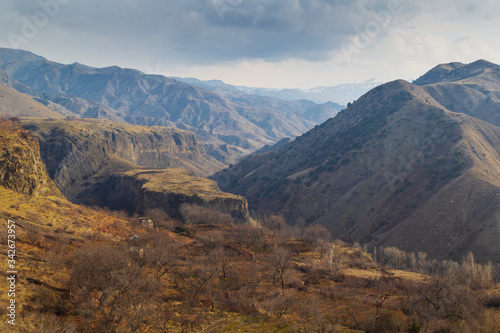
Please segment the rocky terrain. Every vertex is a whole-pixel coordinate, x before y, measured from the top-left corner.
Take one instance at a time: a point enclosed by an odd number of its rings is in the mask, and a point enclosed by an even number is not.
[[[46,196],[63,197],[47,174],[45,166],[40,156],[39,146],[37,140],[31,136],[29,132],[23,129],[19,123],[7,122],[0,119],[0,186],[10,189],[22,194],[34,196]]]
[[[124,210],[147,217],[148,212],[154,209],[160,209],[164,211],[173,219],[184,220],[182,209],[188,206],[195,206],[207,208],[211,210],[228,214],[236,221],[240,223],[250,223],[250,218],[248,210],[248,203],[244,197],[222,192],[215,181],[204,178],[195,177],[187,171],[182,169],[170,169],[158,170],[132,170],[112,175],[97,187],[95,192],[88,193],[95,201],[95,205],[99,202],[105,202],[108,207],[118,210]]]

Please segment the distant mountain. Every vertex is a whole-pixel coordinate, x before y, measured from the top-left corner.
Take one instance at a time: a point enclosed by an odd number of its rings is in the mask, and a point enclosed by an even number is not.
[[[271,146],[267,145],[253,153],[255,154],[259,154],[277,151],[281,149],[292,141],[290,138],[284,138],[275,144]]]
[[[204,81],[193,78],[186,78],[174,77],[174,79],[188,83],[203,88],[212,90],[224,96],[237,96],[243,94],[251,94],[276,98],[291,101],[304,99],[312,101],[319,104],[330,102],[334,103],[336,108],[343,109],[346,104],[355,100],[371,89],[381,84],[374,79],[371,79],[361,83],[356,83],[342,84],[334,86],[322,86],[309,89],[280,89],[236,86],[225,83],[219,80],[212,80]]]
[[[498,106],[500,86],[499,66],[482,61],[467,65],[451,64],[438,66],[412,84],[399,80],[374,88],[336,116],[293,141],[278,151],[253,155],[214,176],[223,190],[246,196],[252,209],[258,214],[283,213],[290,222],[304,221],[308,224],[324,224],[335,235],[349,241],[365,242],[372,246],[396,246],[409,251],[424,251],[437,258],[460,258],[471,249],[483,263],[490,260],[500,264],[500,131],[497,121],[500,110]]]
[[[193,131],[206,146],[208,153],[225,163],[231,163],[267,144],[272,144],[286,137],[296,137],[326,119],[335,115],[339,110],[332,104],[318,105],[314,103],[293,102],[247,97],[242,96],[240,101],[226,98],[210,91],[158,75],[147,75],[136,70],[116,67],[94,68],[76,63],[69,65],[55,63],[26,51],[6,49],[0,49],[0,67],[8,76],[3,81],[10,86],[37,99],[54,110],[66,115],[71,113],[80,117],[107,119],[142,125],[170,126]]]

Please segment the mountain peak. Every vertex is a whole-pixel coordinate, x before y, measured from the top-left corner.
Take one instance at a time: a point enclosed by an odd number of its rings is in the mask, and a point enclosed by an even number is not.
[[[47,60],[40,56],[36,55],[31,52],[19,49],[15,49],[1,48],[0,46],[0,65],[7,63],[20,62],[18,61],[27,62],[31,62],[42,61]]]
[[[456,82],[481,76],[488,69],[500,68],[500,66],[485,60],[481,59],[469,64],[465,64],[458,62],[454,62],[446,64],[441,64],[435,67],[413,82],[415,85],[426,85],[447,82]]]
[[[478,68],[494,68],[499,67],[498,65],[483,59],[480,59],[476,61],[469,64],[468,66]]]

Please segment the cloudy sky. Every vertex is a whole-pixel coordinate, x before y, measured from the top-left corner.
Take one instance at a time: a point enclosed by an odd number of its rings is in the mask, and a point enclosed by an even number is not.
[[[457,61],[468,63],[482,58],[500,64],[500,46],[498,35],[500,28],[500,0],[141,0],[1,0],[0,5],[0,47],[19,48],[28,50],[54,61],[65,63],[77,62],[96,67],[116,65],[169,76],[196,77],[202,79],[221,79],[228,83],[251,86],[290,88],[308,88],[316,86],[358,82],[373,78],[384,82],[399,78],[413,80],[439,63]]]

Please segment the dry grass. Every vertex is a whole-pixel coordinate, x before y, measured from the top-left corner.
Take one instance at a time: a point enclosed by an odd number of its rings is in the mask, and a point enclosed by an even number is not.
[[[76,137],[81,136],[85,137],[92,136],[101,137],[112,132],[124,132],[136,134],[162,132],[166,131],[183,133],[187,133],[189,132],[181,129],[154,126],[150,127],[138,125],[132,125],[108,120],[84,118],[80,119],[63,120],[52,120],[49,118],[37,118],[23,117],[21,119],[24,125],[36,125],[38,128],[38,132],[42,134],[47,134],[55,128],[58,130],[62,130]]]
[[[35,101],[29,97],[17,91],[2,84],[0,84],[0,116],[17,117],[44,117],[63,118],[60,114]]]
[[[242,197],[221,191],[215,181],[204,178],[193,176],[189,171],[182,169],[173,169],[153,170],[134,170],[123,173],[126,175],[135,177],[146,182],[142,187],[152,191],[161,192],[170,192],[184,194],[190,196],[198,196],[207,200],[212,200],[216,198],[221,198],[242,199]]]

